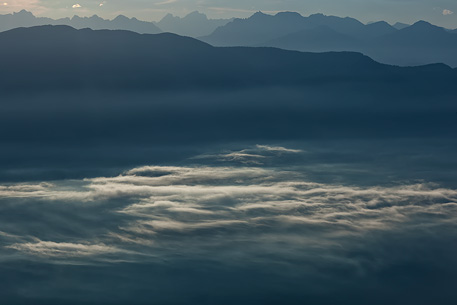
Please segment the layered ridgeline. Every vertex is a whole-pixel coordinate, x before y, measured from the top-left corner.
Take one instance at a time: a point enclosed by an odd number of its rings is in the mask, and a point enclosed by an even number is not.
[[[372,23],[366,25],[353,18],[343,18],[318,14],[304,17],[297,13],[287,12],[279,13],[273,16],[265,14],[259,12],[246,19],[237,19],[218,29],[210,35],[200,38],[204,41],[216,46],[267,46],[293,50],[317,52],[336,51],[352,51],[361,52],[380,62],[404,66],[409,65],[420,65],[434,63],[444,63],[457,68],[457,36],[454,31],[448,30],[423,21],[410,25],[399,23],[392,26],[383,21]]]
[[[104,30],[96,31],[88,29],[77,30],[66,26],[41,26],[29,28],[20,28],[0,33],[0,43],[3,47],[0,51],[0,56],[6,60],[1,61],[0,86],[4,92],[19,89],[35,90],[85,88],[101,89],[106,88],[119,90],[126,89],[207,88],[227,88],[282,85],[289,86],[300,86],[318,83],[322,84],[332,82],[370,82],[376,85],[397,81],[443,85],[455,80],[456,71],[444,65],[438,65],[410,68],[402,68],[380,64],[361,54],[348,52],[334,53],[306,53],[269,48],[216,48],[195,39],[167,33],[154,35],[133,33],[128,31],[112,31]]]
[[[456,30],[446,29],[421,21],[412,25],[397,23],[392,26],[383,21],[372,23],[366,25],[355,19],[347,17],[343,18],[318,14],[304,17],[297,13],[283,12],[273,16],[259,12],[246,19],[208,19],[206,15],[195,11],[182,18],[168,14],[158,22],[147,22],[121,15],[112,20],[107,20],[97,16],[64,18],[56,20],[42,17],[37,18],[31,13],[23,10],[17,13],[0,15],[0,32],[19,27],[27,27],[43,25],[67,25],[77,29],[89,28],[94,29],[127,30],[139,33],[154,34],[164,32],[169,32],[184,36],[197,37],[203,41],[215,46],[265,46],[293,50],[313,52],[344,51],[360,52],[382,63],[404,66],[444,63],[457,68],[457,39]]]
[[[111,167],[151,163],[149,149],[156,147],[199,146],[236,142],[261,143],[337,138],[432,137],[454,138],[457,127],[457,107],[455,103],[457,71],[443,64],[406,68],[380,64],[359,53],[306,53],[270,48],[217,48],[192,38],[169,34],[139,34],[127,31],[91,30],[78,30],[65,26],[43,26],[17,29],[0,33],[0,122],[0,176],[24,179],[24,172],[13,170],[25,166],[32,168],[79,167],[83,164],[96,167],[109,163]],[[167,149],[166,158],[171,157],[173,149]],[[65,172],[60,172],[59,177],[67,177]]]
[[[206,15],[198,12],[193,12],[182,18],[168,14],[158,22],[148,22],[120,15],[112,20],[104,19],[96,15],[89,17],[80,17],[76,15],[71,18],[54,19],[43,17],[36,17],[30,12],[23,10],[12,14],[0,15],[0,31],[4,31],[20,27],[27,27],[45,25],[67,25],[77,29],[88,28],[96,30],[102,29],[119,30],[130,30],[138,33],[153,34],[164,32],[170,32],[181,35],[195,37],[211,34],[217,27],[225,25],[233,19],[208,19]]]

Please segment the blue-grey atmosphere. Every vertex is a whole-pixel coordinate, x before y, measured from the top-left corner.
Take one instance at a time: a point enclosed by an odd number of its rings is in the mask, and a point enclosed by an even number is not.
[[[31,11],[39,16],[56,18],[69,17],[75,15],[91,16],[95,14],[107,18],[113,18],[120,14],[138,18],[147,21],[157,21],[169,13],[182,17],[193,11],[199,11],[208,15],[213,19],[240,17],[245,18],[258,11],[269,13],[275,13],[283,11],[292,11],[307,15],[318,13],[343,17],[349,16],[359,19],[365,23],[384,20],[390,23],[400,22],[405,23],[413,23],[419,20],[425,20],[441,26],[457,28],[457,3],[452,0],[321,0],[284,0],[280,1],[266,0],[155,0],[131,0],[127,1],[121,0],[77,0],[73,1],[45,0],[5,0],[0,6],[0,13],[12,13],[23,9]]]
[[[457,60],[456,5],[451,1],[104,1],[6,1],[0,7],[0,275],[0,304],[69,305],[266,305],[271,304],[298,305],[455,305],[457,298]]]

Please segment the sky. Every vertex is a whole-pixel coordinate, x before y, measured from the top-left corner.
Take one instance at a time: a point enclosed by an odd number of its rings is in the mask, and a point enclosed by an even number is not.
[[[0,13],[9,13],[25,9],[31,11],[38,16],[57,17],[66,17],[74,15],[86,16],[96,14],[105,18],[112,18],[120,14],[149,21],[158,21],[167,13],[182,16],[193,11],[197,10],[206,14],[211,18],[247,17],[257,11],[262,11],[268,13],[274,13],[280,11],[296,11],[306,16],[315,13],[321,13],[343,17],[348,16],[353,17],[365,22],[384,20],[391,23],[399,22],[412,23],[419,20],[425,20],[441,26],[452,28],[457,28],[457,2],[453,0],[230,0],[131,0],[127,1],[123,0],[5,0],[0,7]]]

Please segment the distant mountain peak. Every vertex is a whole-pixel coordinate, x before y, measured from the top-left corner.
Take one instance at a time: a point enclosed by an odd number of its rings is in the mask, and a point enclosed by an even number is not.
[[[439,27],[434,25],[426,21],[422,20],[418,21],[411,26],[411,27],[420,28],[441,28]]]
[[[158,22],[159,24],[162,23],[172,22],[178,20],[180,20],[180,18],[170,13],[167,14]]]
[[[198,16],[207,18],[207,16],[205,14],[198,11],[195,11],[191,12],[184,17],[191,17]]]
[[[120,14],[122,15],[118,15],[115,19],[112,20],[115,21],[121,21],[130,20],[130,18],[126,17],[127,16]]]
[[[255,13],[248,19],[256,19],[260,18],[271,17],[271,15],[266,14],[260,11],[259,11]]]
[[[397,22],[392,26],[395,28],[399,30],[403,29],[410,26],[409,24],[398,22]]]
[[[427,32],[433,31],[434,32],[443,32],[445,31],[444,28],[437,26],[434,25],[426,21],[421,20],[408,27],[403,30],[413,31],[422,32],[426,31]]]
[[[194,11],[186,15],[183,19],[189,20],[192,21],[197,21],[195,22],[201,21],[203,22],[208,20],[208,17],[204,14],[197,11]]]
[[[32,12],[28,11],[24,9],[23,9],[18,12],[14,12],[13,15],[18,16],[28,16],[35,17]]]
[[[90,17],[89,18],[89,19],[96,20],[104,20],[104,19],[95,14]]]
[[[303,16],[299,13],[298,12],[284,11],[285,12],[280,12],[275,15],[275,16],[284,17],[282,16],[287,17],[293,17],[297,18],[295,17],[303,18]]]
[[[386,25],[391,26],[385,21],[374,21],[376,22],[371,22],[366,25],[368,25],[372,26],[373,25],[384,25],[382,26]]]
[[[417,22],[412,25],[414,26],[432,26],[432,24],[428,22],[423,20],[421,20],[417,21]]]

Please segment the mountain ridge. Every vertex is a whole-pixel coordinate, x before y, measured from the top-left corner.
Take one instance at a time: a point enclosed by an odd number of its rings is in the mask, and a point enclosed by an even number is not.
[[[200,37],[201,40],[216,46],[267,46],[309,52],[346,51],[351,51],[363,53],[382,63],[404,66],[444,63],[453,67],[457,67],[457,36],[451,31],[431,24],[425,21],[419,21],[409,26],[400,26],[396,24],[399,29],[383,21],[376,22],[365,25],[355,19],[347,17],[345,18],[316,14],[305,17],[295,13],[284,12],[273,15],[257,13],[247,19],[237,19],[223,27],[219,28],[209,36]],[[320,32],[322,38],[317,35],[323,25],[333,31]],[[292,18],[283,18],[290,15]]]
[[[105,19],[96,15],[84,17],[76,15],[59,19],[55,19],[44,17],[36,17],[30,11],[22,10],[11,14],[0,15],[0,31],[4,31],[20,27],[27,27],[45,25],[67,25],[78,29],[89,28],[96,30],[104,29],[117,30],[128,30],[145,34],[155,34],[163,32],[171,32],[180,35],[194,37],[207,35],[214,31],[217,27],[224,25],[233,19],[209,19],[206,15],[196,11],[192,12],[181,18],[168,14],[158,22],[150,22],[140,20],[134,17],[130,18],[121,14],[112,19]]]
[[[130,18],[120,15],[111,20],[102,18],[96,15],[89,17],[80,17],[75,15],[71,18],[67,18],[53,19],[45,17],[35,17],[32,13],[22,9],[21,11],[13,14],[0,15],[0,31],[5,31],[20,27],[26,27],[46,25],[67,25],[78,29],[87,28],[91,28],[96,30],[100,29],[119,30],[128,30],[148,34],[155,34],[160,33],[163,31],[153,23],[139,20],[135,18]]]
[[[222,88],[283,85],[288,86],[305,86],[317,83],[342,82],[352,81],[377,84],[394,80],[446,83],[454,79],[457,71],[443,65],[426,66],[413,68],[402,68],[381,64],[362,54],[350,52],[306,53],[270,48],[217,48],[195,39],[168,33],[154,34],[140,34],[128,31],[99,30],[83,29],[79,30],[66,26],[41,26],[28,28],[20,28],[0,33],[0,44],[9,47],[0,49],[0,57],[9,59],[0,63],[0,86],[4,92],[19,90],[46,90],[56,88],[85,88],[118,90],[122,89],[163,90],[174,88]]]
[[[206,15],[201,13],[197,11],[194,11],[181,18],[182,17],[175,16],[170,13],[166,15],[158,22],[155,24],[164,31],[174,33],[185,36],[196,37],[207,35],[211,34],[217,27],[225,25],[234,19],[209,19]]]

